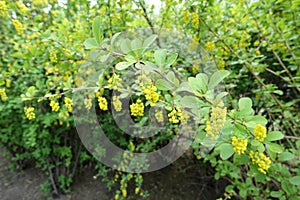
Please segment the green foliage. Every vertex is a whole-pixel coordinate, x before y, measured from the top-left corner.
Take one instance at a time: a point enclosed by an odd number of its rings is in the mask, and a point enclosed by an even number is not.
[[[164,5],[160,9],[160,16],[154,14],[155,7],[150,8],[141,1],[98,1],[94,6],[90,6],[90,1],[80,0],[69,1],[64,7],[54,0],[41,4],[36,1],[26,1],[22,3],[5,0],[0,2],[0,53],[0,98],[1,128],[0,141],[12,155],[13,161],[21,167],[25,167],[28,161],[34,160],[36,166],[44,171],[50,178],[41,186],[44,192],[68,193],[75,174],[88,162],[95,162],[99,174],[111,189],[115,189],[115,199],[123,199],[127,197],[127,185],[132,180],[136,185],[135,195],[147,197],[148,193],[142,190],[142,175],[122,172],[127,167],[136,167],[136,165],[123,165],[124,169],[115,170],[113,179],[109,176],[111,169],[96,161],[84,150],[76,132],[73,117],[71,94],[85,81],[76,75],[82,73],[82,65],[87,74],[95,76],[92,83],[97,93],[86,96],[82,101],[87,110],[94,106],[104,130],[113,143],[125,149],[128,154],[135,152],[148,152],[160,149],[180,133],[179,126],[185,123],[184,113],[192,116],[196,126],[190,128],[196,133],[192,148],[196,157],[215,168],[215,179],[226,178],[230,182],[222,198],[263,199],[275,198],[282,199],[298,199],[300,194],[299,148],[300,112],[300,60],[299,37],[300,6],[299,1],[205,1],[198,2],[190,1],[163,1]],[[113,122],[113,118],[108,108],[114,109],[120,117],[125,112],[121,101],[131,95],[130,110],[134,122],[140,126],[147,125],[154,117],[157,124],[164,123],[163,131],[156,136],[143,140],[127,135]],[[180,53],[160,46],[164,28],[172,28],[183,32],[187,42],[191,37],[193,41],[185,45],[179,37],[172,37],[172,42],[183,47]],[[124,37],[121,32],[125,30],[129,32],[142,27],[151,29],[152,33],[143,38],[135,37]],[[187,54],[188,50],[198,52],[201,48],[201,60]],[[98,69],[93,63],[105,63],[112,60],[107,68]],[[133,82],[125,75],[136,72],[137,82]],[[154,105],[160,106],[153,116],[150,111]],[[104,149],[99,147],[96,153],[103,154]],[[144,134],[140,129],[132,134]],[[158,28],[152,24],[159,24]]]

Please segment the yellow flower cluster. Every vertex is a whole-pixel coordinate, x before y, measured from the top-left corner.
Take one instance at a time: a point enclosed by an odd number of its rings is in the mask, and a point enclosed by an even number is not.
[[[190,12],[187,10],[185,10],[183,14],[183,19],[186,24],[189,23],[190,19]]]
[[[106,98],[104,97],[99,96],[98,99],[99,106],[101,110],[106,111],[108,110],[108,104]]]
[[[17,19],[13,19],[12,22],[17,32],[17,34],[21,35],[23,32],[23,26]]]
[[[197,11],[196,11],[192,13],[192,25],[194,28],[198,28],[199,24],[199,15]]]
[[[25,107],[24,110],[26,118],[30,120],[35,118],[34,108],[32,107]]]
[[[164,121],[163,112],[164,111],[159,110],[161,111],[155,110],[155,120],[156,118],[157,122],[162,123]]]
[[[50,105],[52,109],[52,111],[57,112],[58,112],[59,108],[60,108],[59,103],[54,101],[55,100],[51,100],[50,103]]]
[[[254,126],[254,131],[255,139],[261,142],[263,142],[266,136],[267,130],[265,129],[267,128],[261,125],[262,124],[258,124]]]
[[[52,48],[49,52],[50,56],[49,54],[50,60],[52,63],[56,63],[57,61],[57,56],[54,50]]]
[[[207,134],[211,139],[212,140],[216,140],[219,138],[220,132],[220,131],[223,127],[226,120],[227,109],[224,106],[223,102],[221,102],[216,106],[218,107],[212,107],[211,118],[206,122],[206,126],[205,130],[207,133]]]
[[[6,87],[9,88],[11,87],[11,80],[10,79],[6,79]]]
[[[0,89],[0,94],[2,102],[3,101],[7,100],[8,96],[7,98],[6,90],[7,89],[4,88]]]
[[[247,148],[248,140],[246,139],[242,139],[235,136],[234,137],[233,135],[231,144],[233,145],[234,149],[233,148],[234,152],[235,152],[240,155],[241,154],[243,154]]]
[[[47,0],[33,0],[32,3],[33,5],[37,6],[41,5],[45,5],[49,3],[48,2]]]
[[[0,1],[0,17],[4,16],[3,17],[9,16],[8,15],[8,11],[7,6],[5,1]]]
[[[265,156],[265,154],[261,152],[255,152],[251,150],[249,154],[250,159],[251,159],[253,164],[257,164],[258,166],[258,170],[263,173],[266,174],[266,172],[269,168],[271,163],[271,161],[269,157]]]
[[[71,99],[67,97],[64,98],[65,107],[67,108],[68,112],[72,113],[70,112],[72,112],[72,108],[73,102],[72,104],[72,99]]]
[[[118,112],[120,112],[122,109],[122,102],[120,101],[120,97],[118,96],[113,96],[113,103],[112,101],[115,110]]]
[[[143,116],[144,114],[144,106],[143,102],[139,99],[137,99],[136,103],[134,103],[130,105],[131,115],[134,116]]]
[[[112,77],[109,78],[108,83],[108,88],[111,89],[116,90],[120,92],[122,87],[122,80],[117,74],[113,74]]]
[[[169,122],[174,123],[179,123],[181,119],[182,115],[182,112],[180,108],[179,107],[175,107],[168,115],[169,119]]]
[[[214,42],[210,41],[205,44],[205,47],[208,51],[212,51],[215,47],[215,46]]]
[[[156,92],[157,90],[156,86],[152,85],[153,84],[149,84],[145,87],[146,86],[142,86],[142,90],[145,95],[146,99],[146,100],[151,101],[150,106],[155,106],[155,105],[159,99],[159,94]]]
[[[60,119],[67,120],[69,116],[69,113],[66,111],[62,112],[61,111],[58,115],[59,120]],[[61,123],[60,123],[61,125],[63,124]]]
[[[84,104],[86,109],[90,110],[92,106],[92,99],[88,98],[85,98],[84,100]]]
[[[24,2],[18,1],[17,4],[18,7],[22,13],[25,13],[29,11],[29,9],[22,3]]]

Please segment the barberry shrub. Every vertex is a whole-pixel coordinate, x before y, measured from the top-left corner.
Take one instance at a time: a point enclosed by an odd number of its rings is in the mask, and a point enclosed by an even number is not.
[[[0,4],[0,66],[0,96],[1,130],[0,141],[12,155],[12,160],[20,167],[25,167],[33,158],[36,167],[42,169],[50,178],[44,185],[56,193],[69,192],[74,175],[88,162],[94,162],[99,174],[109,187],[115,189],[115,199],[125,199],[128,195],[127,188],[130,181],[135,182],[135,195],[147,197],[148,193],[142,189],[143,174],[125,172],[146,170],[148,166],[140,166],[131,159],[134,152],[150,152],[161,148],[173,138],[186,133],[193,133],[191,144],[195,157],[190,157],[215,168],[215,179],[225,178],[230,181],[222,198],[263,199],[277,198],[282,199],[299,199],[300,191],[299,149],[300,145],[299,130],[300,54],[298,37],[300,10],[299,1],[216,1],[204,0],[199,2],[189,1],[162,1],[163,6],[159,8],[147,6],[143,1],[98,1],[94,4],[84,0],[69,0],[65,5],[55,0],[10,1],[2,0]],[[93,91],[81,99],[82,109],[95,110],[103,129],[112,142],[127,150],[120,156],[121,164],[115,171],[97,161],[86,151],[77,135],[73,118],[75,102],[71,96],[83,85],[87,88],[93,84]],[[133,122],[141,127],[151,122],[162,128],[159,135],[143,140],[132,136],[150,134],[151,130],[136,130],[130,137],[121,130],[129,125],[113,122],[116,117],[126,114],[130,115]],[[161,45],[170,41],[197,52],[201,47],[201,59],[196,59],[183,51],[175,52]],[[139,28],[150,28],[143,36],[130,38],[122,37],[122,31],[133,32]],[[162,35],[172,36],[168,31],[174,29],[185,34],[166,40]],[[77,74],[92,75],[92,84]],[[100,146],[96,148],[96,155],[104,155],[104,149]],[[161,17],[157,16],[155,9],[159,9]],[[111,171],[115,172],[113,178],[108,175]]]

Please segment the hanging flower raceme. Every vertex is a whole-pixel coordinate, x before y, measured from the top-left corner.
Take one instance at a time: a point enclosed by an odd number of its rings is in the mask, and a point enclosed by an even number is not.
[[[13,19],[12,22],[17,32],[17,34],[21,35],[23,32],[23,27],[22,23],[18,20],[17,19]]]
[[[180,108],[178,107],[174,107],[176,108],[173,108],[171,112],[168,114],[169,120],[169,122],[174,123],[174,124],[179,123],[182,115],[182,112]]]
[[[267,132],[266,127],[265,127],[260,124],[258,124],[254,126],[254,131],[255,139],[261,142],[263,142],[266,136]]]
[[[2,101],[6,101],[8,98],[6,93],[6,89],[5,88],[1,88],[3,89],[0,89],[0,96]]]
[[[35,118],[34,108],[32,107],[25,107],[24,109],[25,115],[27,119],[31,120]]]
[[[67,97],[64,98],[65,107],[67,108],[68,112],[72,113],[70,112],[72,112],[72,108],[73,102],[72,104],[72,99],[71,99]]]
[[[137,99],[136,103],[134,103],[130,105],[131,115],[134,116],[143,116],[144,114],[144,106],[143,102],[139,99]]]
[[[7,6],[5,1],[0,1],[0,17],[4,17],[8,16],[8,11]]]
[[[257,164],[258,166],[258,170],[263,173],[266,174],[266,172],[270,167],[271,162],[270,158],[265,155],[264,153],[260,152],[255,152],[251,150],[249,154],[249,156],[253,164]]]
[[[122,87],[122,80],[117,74],[113,74],[112,77],[109,78],[108,83],[108,88],[111,89],[116,90],[120,92]]]
[[[153,84],[148,84],[146,87],[144,86],[141,87],[142,90],[145,95],[146,99],[146,100],[151,101],[150,106],[155,106],[155,105],[159,99],[159,93],[158,95],[156,86],[152,85]]]
[[[224,107],[224,103],[222,102],[220,102],[216,107],[212,107],[212,110],[210,120],[207,121],[205,130],[207,134],[210,138],[212,140],[216,140],[219,138],[220,132],[223,127],[226,120],[227,109]]]
[[[199,15],[197,11],[196,11],[192,13],[192,25],[194,28],[198,28],[199,24]]]
[[[160,110],[159,112],[159,110],[155,110],[155,120],[156,118],[157,122],[162,123],[164,120],[163,113],[164,112]]]
[[[23,3],[24,2],[19,1],[15,3],[17,4],[17,5],[21,12],[21,13],[25,13],[29,11],[29,8],[26,7]]]
[[[242,139],[235,136],[233,136],[232,139],[231,145],[232,144],[234,148],[233,147],[234,152],[235,152],[240,155],[241,154],[242,154],[246,151],[247,147],[248,141],[247,139]]]
[[[55,100],[51,100],[50,103],[50,105],[52,109],[52,111],[57,112],[58,112],[59,108],[60,108],[59,103],[54,101]]]
[[[118,112],[120,112],[122,109],[122,102],[120,101],[120,97],[118,96],[113,96],[113,103],[112,101],[115,110]]]
[[[108,105],[107,101],[105,97],[100,97],[102,96],[98,97],[99,106],[101,110],[106,111],[108,110]]]

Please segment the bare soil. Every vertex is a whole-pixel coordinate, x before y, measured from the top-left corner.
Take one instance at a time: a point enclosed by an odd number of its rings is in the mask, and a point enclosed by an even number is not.
[[[144,180],[143,189],[148,191],[151,195],[145,199],[154,200],[212,200],[221,196],[226,185],[224,181],[218,182],[213,179],[213,175],[206,171],[205,168],[197,163],[190,163],[189,159],[180,159],[170,166],[158,171],[144,174]],[[38,170],[33,168],[29,168],[25,170],[19,170],[12,172],[9,168],[9,163],[8,158],[3,155],[3,149],[0,148],[0,200],[49,200],[53,199],[62,200],[108,200],[113,199],[114,194],[106,188],[106,185],[100,179],[96,180],[93,179],[94,174],[91,170],[87,170],[74,180],[75,182],[72,187],[72,192],[67,195],[62,195],[56,198],[46,196],[42,191],[40,186],[47,178],[43,173]],[[141,199],[140,197],[133,195],[134,187],[129,185],[129,200],[137,199]]]

